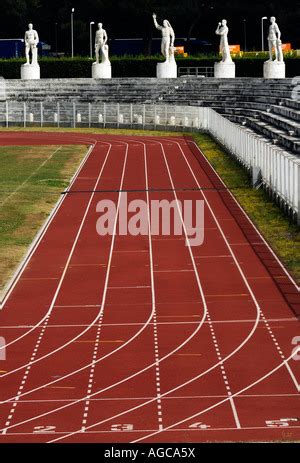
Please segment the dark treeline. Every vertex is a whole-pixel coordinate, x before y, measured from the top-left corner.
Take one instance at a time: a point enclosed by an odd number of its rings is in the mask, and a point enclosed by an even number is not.
[[[230,44],[240,44],[244,48],[246,28],[246,41],[248,50],[260,49],[261,39],[261,17],[275,15],[282,31],[283,42],[292,42],[293,48],[300,48],[300,36],[299,32],[300,16],[300,0],[290,0],[286,2],[281,0],[146,0],[1,0],[0,29],[0,38],[21,38],[29,21],[33,22],[34,26],[39,32],[41,40],[50,43],[54,52],[57,46],[59,52],[70,53],[70,16],[72,7],[75,8],[74,20],[75,42],[75,50],[77,54],[88,54],[89,48],[89,21],[103,22],[110,38],[141,37],[150,44],[150,38],[159,36],[153,26],[151,14],[156,11],[159,22],[165,18],[170,20],[178,37],[194,37],[210,41],[217,50],[218,39],[214,33],[218,21],[223,18],[228,19],[230,30]],[[145,53],[151,53],[150,45],[145,47]]]

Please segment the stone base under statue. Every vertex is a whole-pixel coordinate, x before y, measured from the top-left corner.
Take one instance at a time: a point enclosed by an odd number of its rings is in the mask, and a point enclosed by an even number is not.
[[[21,79],[26,80],[35,80],[40,79],[40,66],[35,64],[25,64],[21,66]]]
[[[271,62],[265,62],[264,65],[264,78],[267,79],[281,79],[286,77],[286,70],[285,63],[283,62],[279,62],[273,61]]]
[[[111,65],[110,62],[108,63],[93,63],[92,68],[92,78],[95,79],[111,79],[112,75]]]
[[[217,62],[214,66],[214,77],[217,78],[235,78],[235,63]]]
[[[157,78],[177,78],[177,65],[175,61],[173,62],[168,62],[158,63],[157,66],[156,70]]]

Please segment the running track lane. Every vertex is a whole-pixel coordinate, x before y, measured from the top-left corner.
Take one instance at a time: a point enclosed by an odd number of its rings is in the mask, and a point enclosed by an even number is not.
[[[7,361],[0,364],[2,375],[0,415],[1,442],[85,442],[158,441],[298,440],[300,433],[299,410],[300,363],[292,360],[280,366],[291,355],[293,338],[299,334],[299,324],[293,312],[299,303],[298,291],[262,239],[226,191],[220,191],[220,180],[188,139],[174,138],[165,139],[56,134],[3,134],[3,144],[67,144],[77,143],[96,144],[71,188],[73,193],[67,195],[0,313],[0,327],[9,342],[25,334],[8,349]],[[183,238],[159,236],[100,238],[95,234],[96,202],[104,197],[103,193],[92,194],[96,180],[98,189],[111,190],[105,196],[117,205],[122,198],[118,189],[138,190],[129,193],[129,199],[167,199],[171,200],[200,199],[205,200],[205,240],[203,246],[188,249]],[[48,310],[64,268],[66,273],[46,326],[38,324]],[[176,191],[144,192],[147,187],[157,189],[171,189]],[[76,246],[67,267],[67,262],[76,237]],[[34,351],[36,363],[30,364]],[[38,327],[26,335],[34,324]]]

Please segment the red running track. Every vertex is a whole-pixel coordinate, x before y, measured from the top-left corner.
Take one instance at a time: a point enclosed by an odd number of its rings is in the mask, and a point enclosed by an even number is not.
[[[300,440],[300,363],[293,354],[292,340],[299,335],[299,290],[271,250],[191,140],[182,138],[124,137],[50,133],[2,133],[0,144],[92,144],[91,149],[71,185],[15,279],[0,311],[1,334],[7,341],[7,361],[0,361],[0,442],[194,442]],[[185,236],[119,236],[99,237],[96,232],[97,204],[100,199],[110,199],[119,207],[123,197],[121,190],[130,190],[127,198],[147,201],[166,199],[174,201],[203,199],[205,211],[205,236],[203,245],[196,247],[185,246]]]

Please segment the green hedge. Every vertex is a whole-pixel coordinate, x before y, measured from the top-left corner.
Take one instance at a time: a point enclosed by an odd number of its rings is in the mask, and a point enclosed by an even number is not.
[[[43,58],[40,60],[41,74],[43,78],[84,78],[91,77],[91,60],[87,58],[75,57],[74,59],[68,58]],[[127,56],[123,57],[111,57],[113,77],[155,77],[156,73],[156,63],[161,60],[161,56],[141,57],[136,57]],[[236,71],[238,77],[261,77],[263,74],[263,62],[267,59],[263,54],[256,57],[238,58],[235,59],[237,67]],[[20,79],[20,66],[24,63],[24,59],[12,59],[10,60],[0,60],[0,76],[9,79]],[[177,58],[178,67],[213,66],[218,57],[213,55],[203,56],[183,58]],[[292,77],[300,75],[300,58],[296,58],[286,57],[287,77]]]

